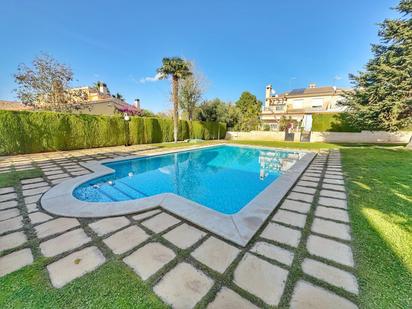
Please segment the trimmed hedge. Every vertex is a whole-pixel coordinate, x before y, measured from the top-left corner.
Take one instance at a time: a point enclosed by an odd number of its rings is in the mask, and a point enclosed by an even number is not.
[[[348,113],[326,113],[324,114],[313,114],[312,131],[317,132],[360,132],[360,129],[353,126],[350,121]]]
[[[49,112],[13,111],[0,111],[0,154],[31,153],[62,150],[69,150],[121,145],[126,143],[127,132],[126,123],[121,116],[106,116],[84,115]],[[173,141],[173,120],[166,118],[150,118],[132,117],[129,123],[128,138],[130,144],[138,144],[169,142]],[[220,133],[220,138],[224,138],[226,133],[226,125],[212,122],[203,122],[195,121],[191,122],[179,120],[179,141],[190,138],[209,139],[219,139],[218,133]]]

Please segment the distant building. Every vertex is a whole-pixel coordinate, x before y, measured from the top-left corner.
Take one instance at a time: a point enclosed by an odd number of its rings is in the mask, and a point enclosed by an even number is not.
[[[75,92],[80,92],[81,96],[84,101],[80,102],[82,107],[84,104],[84,108],[80,108],[79,110],[75,111],[77,113],[99,115],[113,115],[120,112],[121,113],[127,112],[130,114],[135,114],[140,112],[140,102],[137,98],[134,102],[133,105],[126,103],[123,99],[112,96],[106,84],[102,82],[98,82],[96,87],[86,87],[72,88],[71,90]]]
[[[33,108],[23,104],[20,102],[14,101],[10,101],[0,100],[0,110],[17,111],[27,110],[31,110]]]
[[[84,87],[72,88],[68,91],[72,91],[80,108],[72,111],[74,113],[97,115],[113,115],[126,112],[130,115],[139,114],[141,111],[139,99],[136,99],[132,105],[125,102],[122,98],[115,97],[111,95],[106,83],[99,82],[96,87]],[[34,110],[33,106],[27,106],[20,102],[12,101],[6,101],[0,100],[0,110],[14,110],[18,111],[25,110]],[[41,110],[41,104],[37,107]]]
[[[310,84],[308,88],[304,88],[294,89],[289,92],[278,94],[274,94],[273,90],[271,85],[266,86],[265,103],[261,115],[262,123],[270,126],[271,130],[277,130],[279,121],[282,116],[293,119],[298,121],[302,121],[305,115],[311,115],[314,113],[336,113],[344,111],[345,107],[338,105],[338,101],[343,100],[343,94],[346,89],[329,86],[317,87],[316,84]]]

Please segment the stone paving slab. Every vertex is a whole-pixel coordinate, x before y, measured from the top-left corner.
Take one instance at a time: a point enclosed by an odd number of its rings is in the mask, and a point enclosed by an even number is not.
[[[15,191],[14,187],[3,187],[1,188],[0,189],[0,195],[5,195],[3,194],[11,193],[15,192]]]
[[[311,205],[311,204],[299,201],[290,200],[286,199],[283,203],[280,208],[283,209],[291,210],[306,214],[307,213],[309,212]]]
[[[332,190],[344,192],[346,191],[344,186],[343,185],[339,185],[333,184],[323,183],[322,186],[322,188]]]
[[[344,180],[338,179],[336,179],[324,178],[323,181],[325,183],[333,184],[344,185]]]
[[[213,285],[213,280],[208,277],[203,273],[187,263],[183,262],[178,265],[164,276],[162,280],[154,287],[154,291],[161,299],[174,308],[193,308],[207,293]]]
[[[89,226],[98,236],[102,236],[120,229],[130,224],[130,221],[125,217],[115,217],[111,218],[107,218],[99,220],[93,223],[89,224]]]
[[[214,237],[210,237],[203,243],[191,254],[194,258],[217,272],[222,273],[226,270],[236,257],[240,251],[240,250],[235,247],[230,245],[225,242],[218,239]]]
[[[10,200],[12,201],[0,202],[0,210],[8,209],[9,208],[16,207],[18,204],[19,203],[15,200]]]
[[[288,196],[287,198],[289,199],[298,200],[310,203],[312,203],[313,199],[314,199],[314,195],[307,194],[294,192],[291,192]]]
[[[274,223],[269,223],[262,233],[261,237],[278,242],[284,244],[286,244],[292,247],[297,247],[300,241],[301,236],[301,232],[297,230],[290,228]]]
[[[320,197],[319,200],[319,204],[321,205],[333,207],[345,209],[347,209],[347,204],[346,200],[337,199],[325,197]]]
[[[340,209],[331,208],[329,207],[317,206],[315,213],[315,216],[324,218],[331,219],[338,221],[343,221],[341,222],[349,223],[349,217],[347,211]]]
[[[41,194],[36,195],[27,197],[24,198],[24,203],[26,204],[35,203],[39,201],[41,197]]]
[[[32,263],[33,261],[33,257],[30,249],[26,248],[9,254],[2,257],[0,257],[0,277],[2,277]]]
[[[309,187],[316,188],[318,186],[318,182],[309,181],[301,180],[299,181],[298,181],[297,185],[304,187]]]
[[[60,254],[77,248],[91,241],[91,238],[87,236],[85,232],[81,228],[71,231],[70,231],[57,237],[41,243],[40,245],[40,249],[43,255],[47,257],[52,257]]]
[[[290,266],[292,265],[294,255],[293,252],[268,243],[266,242],[258,241],[260,242],[256,242],[254,246],[250,249],[250,251],[266,257],[270,259],[275,260],[283,264]]]
[[[73,253],[53,263],[48,265],[47,267],[52,285],[56,288],[60,288],[67,284],[73,280],[86,274],[96,269],[105,262],[105,258],[98,248],[94,246],[78,251]]]
[[[313,188],[302,186],[297,185],[293,188],[293,192],[296,192],[310,194],[315,194],[316,190],[317,189]]]
[[[162,214],[157,215],[154,217],[147,220],[143,221],[143,225],[156,233],[159,233],[180,222],[180,220],[179,220],[174,217],[170,215],[165,213],[160,213]]]
[[[263,300],[263,301],[269,305],[278,305],[283,292],[288,274],[288,271],[284,269],[263,260],[253,255],[246,253],[237,267],[234,273],[234,283],[243,289]]]
[[[242,297],[238,294],[229,289],[230,288],[223,287],[218,293],[216,297],[207,307],[207,309],[258,309],[258,307],[254,305],[247,300]]]
[[[2,234],[6,232],[9,232],[17,230],[22,228],[23,227],[22,216],[18,216],[18,217],[11,218],[3,221],[0,221],[0,234]]]
[[[20,181],[22,185],[23,184],[24,185],[25,184],[29,184],[43,181],[45,180],[41,177],[36,177],[38,178],[34,178],[24,179]]]
[[[323,308],[328,309],[328,308],[351,309],[355,309],[358,307],[348,300],[324,289],[320,287],[311,284],[305,281],[301,280],[297,284],[293,293],[290,305],[291,309]]]
[[[306,215],[300,214],[285,210],[279,209],[275,215],[273,216],[272,221],[274,221],[278,222],[297,227],[302,228],[305,226],[306,220]]]
[[[28,213],[30,213],[34,212],[39,211],[39,209],[36,203],[30,203],[32,204],[27,204],[26,207]]]
[[[42,187],[47,187],[49,186],[47,182],[42,181],[42,182],[33,183],[24,185],[22,185],[22,189],[24,190],[37,188]]]
[[[323,196],[334,198],[342,199],[346,199],[346,194],[344,192],[340,192],[329,190],[323,189],[320,191],[320,195]]]
[[[15,193],[6,193],[8,194],[4,194],[0,195],[0,202],[8,201],[10,200],[17,199],[17,194]]]
[[[16,208],[11,208],[6,210],[0,211],[0,221],[6,220],[11,218],[19,216],[20,214],[19,210]]]
[[[170,249],[159,243],[149,243],[136,251],[122,260],[135,271],[143,280],[147,280],[151,276],[159,270],[165,265],[175,258],[175,253]]]
[[[350,232],[348,224],[334,222],[332,221],[319,218],[315,218],[313,222],[311,227],[311,231],[317,233],[340,239],[347,240],[347,241],[351,240]]]
[[[346,271],[340,269],[312,259],[306,258],[302,264],[302,268],[303,272],[320,280],[322,280],[330,284],[344,289],[351,293],[358,294],[358,287],[356,279],[354,275]]]
[[[307,242],[307,248],[310,254],[324,258],[335,262],[344,265],[348,266],[353,267],[354,265],[353,257],[351,248],[347,245],[337,241],[329,239],[314,235],[310,235]]]
[[[7,234],[3,236],[0,236],[0,252],[6,250],[15,248],[20,246],[27,242],[27,238],[25,234],[22,232],[16,232],[8,234]]]
[[[104,243],[116,254],[121,254],[126,252],[130,250],[138,245],[144,241],[149,237],[142,229],[136,226],[131,226],[118,232],[103,240]]]
[[[161,211],[160,209],[156,209],[154,210],[153,210],[138,214],[132,217],[133,219],[137,221],[147,218],[156,214],[160,213]]]
[[[30,196],[40,194],[45,192],[49,190],[51,188],[48,186],[44,187],[40,187],[31,189],[27,189],[22,191],[23,196]]]
[[[79,221],[77,219],[71,218],[65,218],[61,217],[63,218],[58,218],[41,224],[34,227],[38,237],[41,239],[56,234],[61,233],[75,227],[80,225]]]
[[[33,225],[36,224],[41,223],[52,219],[54,218],[45,213],[38,211],[39,212],[34,212],[29,214],[29,218],[31,222]]]
[[[178,247],[182,249],[186,249],[194,244],[204,237],[206,233],[185,223],[164,234],[163,237]]]

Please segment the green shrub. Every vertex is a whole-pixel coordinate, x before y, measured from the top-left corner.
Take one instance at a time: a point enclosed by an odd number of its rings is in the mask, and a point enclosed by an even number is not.
[[[127,131],[129,135],[128,139],[130,144],[173,142],[173,120],[168,118],[140,117],[131,117],[129,124],[129,132],[126,128],[126,123],[122,117],[116,116],[102,116],[48,112],[16,111],[0,111],[0,154],[31,153],[50,151],[80,149],[122,145],[126,143]],[[189,138],[210,139],[217,139],[220,132],[220,138],[224,138],[226,131],[226,125],[221,123],[180,120],[178,140],[184,140]]]
[[[360,132],[361,130],[355,127],[350,120],[350,115],[346,113],[327,113],[323,114],[313,114],[312,131],[317,132]]]

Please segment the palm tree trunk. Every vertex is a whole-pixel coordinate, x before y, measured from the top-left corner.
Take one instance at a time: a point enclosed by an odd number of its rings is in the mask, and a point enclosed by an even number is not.
[[[174,133],[174,142],[176,143],[178,139],[178,110],[179,106],[178,105],[178,78],[177,76],[173,76],[172,80],[173,94],[173,102],[174,108],[173,113]]]

